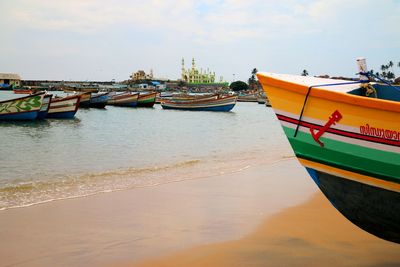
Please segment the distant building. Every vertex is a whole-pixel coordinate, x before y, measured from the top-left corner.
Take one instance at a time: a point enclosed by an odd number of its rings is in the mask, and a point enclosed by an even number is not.
[[[190,69],[185,69],[185,64],[184,59],[182,59],[181,74],[181,80],[188,83],[193,84],[212,84],[216,83],[215,78],[215,72],[211,72],[207,67],[207,69],[203,71],[203,69],[198,70],[195,63],[195,59],[193,57],[192,61],[192,65]],[[220,77],[220,83],[223,83],[223,79],[224,78]]]
[[[21,78],[18,74],[6,73],[0,73],[0,85],[10,85],[16,87],[20,87],[21,85]]]
[[[150,70],[150,74],[146,74],[145,71],[141,70],[136,71],[138,72],[133,73],[130,76],[130,78],[134,81],[146,80],[150,80],[153,79],[153,72],[154,71]]]

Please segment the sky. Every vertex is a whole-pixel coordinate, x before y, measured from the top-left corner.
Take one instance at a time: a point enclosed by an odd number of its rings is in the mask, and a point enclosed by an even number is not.
[[[138,70],[149,72],[151,68],[157,78],[179,79],[181,72],[181,59],[185,58],[186,68],[190,67],[192,58],[196,58],[197,67],[214,71],[217,77],[223,76],[225,81],[242,80],[247,81],[253,69],[270,72],[300,74],[304,68],[312,75],[322,75],[355,77],[357,71],[356,58],[365,57],[369,68],[377,70],[390,60],[397,64],[400,60],[400,0],[282,0],[278,1],[260,0],[142,0],[0,0],[0,73],[18,73],[24,79],[112,81],[122,81]],[[393,72],[400,76],[400,68],[396,67]]]

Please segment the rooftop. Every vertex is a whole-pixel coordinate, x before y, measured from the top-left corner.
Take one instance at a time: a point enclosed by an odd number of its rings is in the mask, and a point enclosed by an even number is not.
[[[0,79],[5,80],[3,79],[17,80],[21,80],[21,78],[18,74],[8,73],[0,73]]]

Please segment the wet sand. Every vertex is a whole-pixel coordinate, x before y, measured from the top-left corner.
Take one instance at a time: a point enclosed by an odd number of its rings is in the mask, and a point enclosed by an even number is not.
[[[317,192],[312,199],[302,205],[290,208],[266,220],[256,231],[244,238],[234,241],[202,246],[187,250],[159,259],[154,259],[137,264],[125,265],[126,266],[138,266],[142,267],[157,266],[167,267],[174,266],[288,266],[400,266],[400,245],[377,238],[361,230],[339,214],[321,193]]]
[[[289,159],[274,163],[250,166],[241,171],[205,178],[189,180],[155,186],[102,194],[94,196],[52,202],[25,208],[11,209],[0,212],[0,266],[134,266],[140,264],[147,266],[310,266],[332,265],[393,266],[400,264],[400,247],[366,234],[343,218],[319,193],[315,185],[295,159]]]
[[[311,181],[302,167],[293,158],[274,163],[246,165],[242,170],[234,173],[227,173],[207,178],[195,179],[123,191],[101,194],[89,197],[55,201],[34,206],[0,211],[0,266],[111,266],[115,264],[140,262],[146,259],[161,257],[196,246],[221,242],[240,238],[252,232],[265,218],[286,208],[304,202],[316,191],[316,187]]]

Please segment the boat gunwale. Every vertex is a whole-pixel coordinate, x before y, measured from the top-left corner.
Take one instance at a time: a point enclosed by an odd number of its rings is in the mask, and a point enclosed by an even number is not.
[[[40,92],[38,93],[32,94],[25,96],[17,98],[9,99],[0,101],[0,105],[1,104],[14,101],[22,100],[26,98],[30,98],[31,97],[41,95],[46,93],[44,92]]]
[[[317,87],[313,87],[309,95],[315,97],[325,99],[336,102],[341,102],[359,106],[388,111],[400,112],[400,102],[381,99],[375,98],[369,98],[362,96],[353,95],[348,93],[337,92],[322,88]],[[262,85],[271,86],[294,92],[299,94],[306,95],[309,89],[308,86],[269,76],[263,73],[257,73],[257,76]]]

